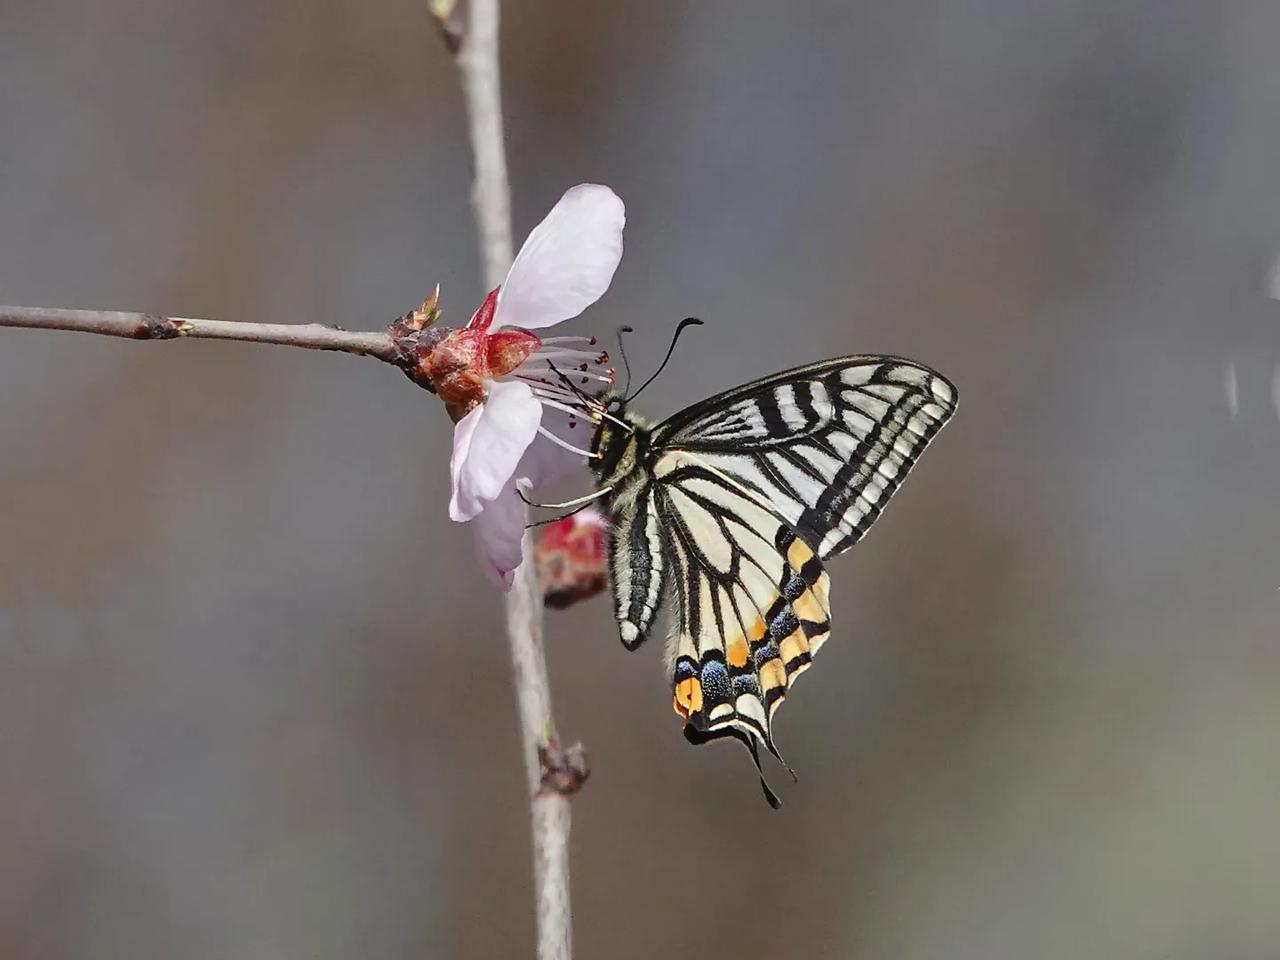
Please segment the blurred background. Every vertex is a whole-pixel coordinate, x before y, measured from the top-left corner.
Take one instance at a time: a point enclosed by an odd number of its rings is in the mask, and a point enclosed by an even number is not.
[[[703,317],[644,406],[654,417],[756,375],[843,352],[897,352],[937,366],[960,386],[961,407],[867,541],[833,565],[834,638],[778,717],[778,738],[801,783],[773,776],[786,806],[772,813],[739,749],[685,744],[657,647],[625,653],[603,598],[548,618],[548,650],[562,734],[586,741],[595,773],[574,806],[573,860],[577,949],[582,957],[1273,958],[1280,935],[1280,535],[1279,304],[1265,295],[1280,236],[1280,5],[1120,2],[572,2],[508,3],[504,24],[504,79],[517,241],[573,182],[608,182],[628,202],[627,253],[610,293],[575,326],[604,333],[631,323],[635,367],[651,371],[679,317]],[[533,930],[527,811],[501,608],[474,568],[470,531],[447,521],[448,419],[434,399],[376,361],[241,344],[138,344],[65,334],[0,330],[0,956],[54,958],[529,957]],[[422,0],[301,4],[276,0],[0,0],[0,302],[378,328],[442,282],[446,321],[464,322],[483,296],[468,198],[470,159],[458,82]]]

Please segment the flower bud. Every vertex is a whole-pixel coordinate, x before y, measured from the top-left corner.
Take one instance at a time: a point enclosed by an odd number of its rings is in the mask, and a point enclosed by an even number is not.
[[[589,508],[541,527],[535,540],[533,558],[539,582],[548,607],[562,609],[589,598],[602,591],[606,585],[606,553],[603,518],[597,511]]]

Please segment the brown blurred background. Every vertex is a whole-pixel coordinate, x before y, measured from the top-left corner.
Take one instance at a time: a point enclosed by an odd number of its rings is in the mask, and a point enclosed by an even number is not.
[[[1274,958],[1280,938],[1280,515],[1280,424],[1272,394],[1280,304],[1264,298],[1264,277],[1280,242],[1280,4],[1139,2],[820,3],[511,1],[504,20],[505,91],[518,237],[575,181],[609,182],[628,202],[627,252],[612,290],[578,327],[636,326],[633,362],[651,371],[679,317],[704,317],[644,406],[655,416],[755,375],[842,352],[891,351],[935,364],[960,385],[961,409],[866,543],[832,566],[835,638],[779,717],[779,741],[802,779],[769,811],[739,750],[685,745],[656,648],[626,654],[602,599],[550,619],[548,647],[562,732],[588,743],[595,775],[574,806],[575,931],[581,957]],[[502,616],[474,569],[469,532],[446,519],[449,422],[434,400],[374,361],[228,343],[141,344],[0,329],[0,957],[55,958],[529,957],[532,940],[527,819]],[[447,320],[463,322],[483,295],[467,198],[470,160],[456,76],[420,0],[307,4],[260,0],[0,0],[0,302],[378,327],[441,281]]]

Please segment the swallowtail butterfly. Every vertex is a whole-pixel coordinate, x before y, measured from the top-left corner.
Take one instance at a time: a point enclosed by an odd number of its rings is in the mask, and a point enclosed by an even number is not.
[[[715,395],[653,426],[629,411],[627,398],[611,394],[596,403],[591,467],[598,484],[596,495],[610,521],[609,567],[622,644],[634,650],[648,638],[665,599],[674,607],[668,650],[675,711],[683,718],[685,737],[696,745],[731,736],[745,745],[759,771],[759,744],[779,759],[770,722],[797,677],[807,669],[830,631],[829,580],[822,563],[857,544],[882,511],[928,443],[956,411],[957,394],[952,382],[929,368],[899,357],[866,355],[837,358],[782,372]],[[779,800],[760,777],[767,800],[776,808]]]

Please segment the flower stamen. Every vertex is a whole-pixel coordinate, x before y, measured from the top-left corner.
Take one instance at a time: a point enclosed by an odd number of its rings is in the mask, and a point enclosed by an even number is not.
[[[541,338],[541,342],[545,344],[550,343],[559,343],[584,342],[594,346],[599,342],[595,336],[558,336],[556,337]]]
[[[557,436],[552,432],[540,425],[537,432],[559,446],[569,451],[589,459],[596,459],[600,455],[574,446]]]
[[[551,382],[541,378],[529,374],[551,373],[550,366],[545,367],[535,364],[526,364],[521,366],[516,376],[520,378],[537,382]],[[611,385],[616,381],[612,371],[603,374],[575,369],[573,375],[579,378],[584,383],[592,380]]]
[[[590,408],[580,403],[576,406],[564,403],[562,400],[539,393],[535,390],[535,398],[544,406],[567,414],[571,419],[575,418],[597,422],[599,418],[599,412],[594,408]]]

